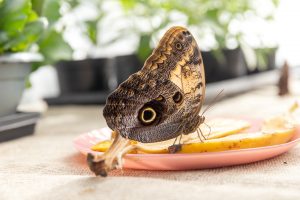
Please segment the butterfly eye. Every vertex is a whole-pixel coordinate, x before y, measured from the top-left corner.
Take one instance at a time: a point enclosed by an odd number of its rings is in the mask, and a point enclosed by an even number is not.
[[[176,49],[178,50],[182,50],[183,47],[181,43],[180,44],[179,42],[175,44]]]
[[[141,110],[139,115],[139,119],[143,124],[148,125],[155,121],[157,115],[155,110],[153,108],[149,107],[146,107]]]
[[[180,92],[176,92],[173,96],[173,101],[176,103],[181,103],[183,99],[183,97],[181,93]]]

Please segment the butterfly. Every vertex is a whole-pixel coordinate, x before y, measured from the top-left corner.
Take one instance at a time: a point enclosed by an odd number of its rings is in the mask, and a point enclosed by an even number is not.
[[[188,134],[196,131],[205,119],[203,115],[199,115],[205,96],[205,73],[201,54],[196,41],[190,32],[185,27],[176,26],[169,29],[164,35],[150,56],[145,62],[141,70],[131,75],[127,80],[120,84],[118,88],[110,94],[104,107],[103,114],[108,126],[123,138],[137,141],[143,143],[151,143],[163,141],[178,137],[184,134]],[[89,159],[90,168],[95,171],[94,161],[91,155]]]

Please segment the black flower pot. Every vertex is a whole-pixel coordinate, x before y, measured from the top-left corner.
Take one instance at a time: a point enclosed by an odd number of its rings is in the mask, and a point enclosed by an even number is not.
[[[218,76],[219,65],[218,61],[211,51],[204,51],[202,52],[201,52],[204,65],[205,70],[206,82],[209,83],[218,81]]]
[[[55,65],[57,71],[61,95],[76,93],[84,93],[90,91],[96,90],[95,67],[93,66],[93,62],[89,59],[84,59],[86,60],[68,61],[62,61],[56,64],[56,67]]]
[[[113,63],[115,70],[116,75],[116,79],[117,85],[118,85],[124,81],[132,74],[136,72],[141,69],[143,65],[135,54],[130,55],[118,56],[114,58],[114,63]]]
[[[241,48],[238,48],[230,50],[228,49],[223,50],[226,60],[226,63],[222,66],[223,68],[223,73],[226,73],[227,75],[226,79],[236,78],[238,77],[247,75],[248,69],[245,58],[243,52]]]
[[[277,48],[262,48],[258,49],[255,49],[256,57],[257,61],[256,66],[254,69],[249,69],[248,74],[256,74],[262,72],[273,70],[276,68],[276,58]]]
[[[49,105],[55,105],[78,104],[101,104],[105,103],[107,96],[111,90],[111,86],[109,85],[112,76],[111,67],[107,64],[109,59],[103,58],[99,58],[95,59],[88,59],[76,61],[62,61],[56,64],[56,68],[57,72],[60,90],[60,95],[56,97],[47,98],[45,99]]]
[[[276,58],[277,48],[273,48],[269,53],[267,56],[267,61],[268,59],[267,64],[268,62],[267,66],[267,70],[272,70],[276,68]]]
[[[95,73],[95,90],[98,91],[105,92],[109,92],[113,90],[116,86],[116,74],[114,68],[114,66],[112,66],[111,59],[103,58],[98,58],[96,59],[91,59],[91,62],[93,66]]]
[[[207,83],[215,82],[219,81],[238,77],[242,76],[247,75],[247,67],[244,55],[240,47],[235,49],[224,49],[220,51],[214,51],[202,52],[202,54],[205,70]]]
[[[276,56],[277,48],[266,48],[262,49],[256,49],[256,51],[258,51],[262,52],[262,54],[263,58],[260,58],[264,60],[264,63],[259,62],[257,64],[257,69],[260,71],[266,71],[275,69],[276,65],[275,60],[276,62]],[[263,65],[264,64],[264,67]]]
[[[108,94],[114,90],[117,86],[128,78],[132,74],[138,71],[142,66],[136,55],[127,55],[111,58],[106,58],[88,59],[77,61],[63,61],[56,64],[57,73],[61,92],[60,96],[52,98],[47,98],[46,101],[51,105],[76,104],[92,104],[105,103]]]

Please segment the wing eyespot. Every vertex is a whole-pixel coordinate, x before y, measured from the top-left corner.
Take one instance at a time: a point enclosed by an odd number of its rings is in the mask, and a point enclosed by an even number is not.
[[[174,102],[178,104],[182,102],[183,100],[183,96],[180,92],[176,92],[173,96],[174,97],[172,97]]]
[[[175,45],[175,48],[178,50],[182,50],[183,49],[183,45],[181,43],[177,42]]]
[[[157,114],[155,110],[151,107],[144,107],[146,108],[142,108],[139,114],[139,119],[141,123],[145,125],[149,125],[153,123],[156,119],[157,118]]]

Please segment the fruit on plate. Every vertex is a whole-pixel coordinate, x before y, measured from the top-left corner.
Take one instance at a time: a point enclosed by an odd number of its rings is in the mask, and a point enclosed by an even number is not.
[[[293,136],[295,132],[295,127],[291,120],[286,116],[277,116],[265,120],[260,131],[248,133],[242,131],[249,127],[249,123],[247,121],[243,120],[217,118],[209,121],[207,125],[211,127],[211,132],[209,135],[206,128],[204,128],[205,132],[203,135],[207,137],[200,140],[198,135],[196,132],[188,135],[183,135],[181,148],[177,153],[189,153],[212,152],[239,149],[251,148],[281,144],[289,141]],[[168,153],[168,147],[174,143],[174,139],[162,142],[154,143],[138,143],[134,141],[130,142],[132,148],[129,153],[150,153],[154,154],[161,153]],[[101,151],[103,152],[107,150],[112,142],[109,140],[100,142],[91,148],[96,151]]]
[[[177,149],[179,153],[190,153],[211,152],[231,150],[260,147],[281,144],[290,141],[296,132],[296,128],[299,128],[299,113],[298,104],[294,104],[289,111],[281,115],[266,119],[261,126],[260,129],[253,132],[253,127],[247,130],[249,127],[249,123],[244,120],[217,118],[210,121],[205,125],[201,125],[201,134],[198,134],[197,132],[182,136],[180,145],[174,145],[174,140],[170,140],[156,143],[141,143],[124,138],[117,134],[112,133],[112,139],[110,140],[102,141],[92,147],[92,150],[104,152],[103,154],[95,156],[91,154],[88,154],[88,163],[92,171],[97,171],[97,175],[106,176],[109,170],[116,168],[122,168],[122,157],[127,153],[142,153],[161,154],[170,152],[170,147],[178,146],[181,147]]]
[[[246,129],[250,127],[250,123],[248,121],[236,119],[220,118],[215,118],[206,123],[201,125],[202,135],[198,135],[197,132],[187,135],[183,135],[182,140],[180,140],[184,143],[188,143],[189,141],[196,140],[196,142],[200,142],[209,139],[220,138],[229,135],[237,133]],[[108,140],[102,141],[92,147],[92,150],[97,151],[104,152],[109,148],[113,141],[116,134],[112,134],[112,136],[111,140]],[[156,147],[160,147],[163,145],[167,145],[171,146],[174,142],[174,140],[166,140],[168,141],[161,142],[144,144],[146,148],[147,147],[154,147],[152,153],[164,153],[166,152],[160,150],[156,152]],[[136,145],[140,146],[141,144],[141,150],[144,147],[142,143],[139,143],[135,141],[130,141],[131,145]],[[149,150],[145,150],[146,153]],[[200,136],[201,138],[198,137]]]

